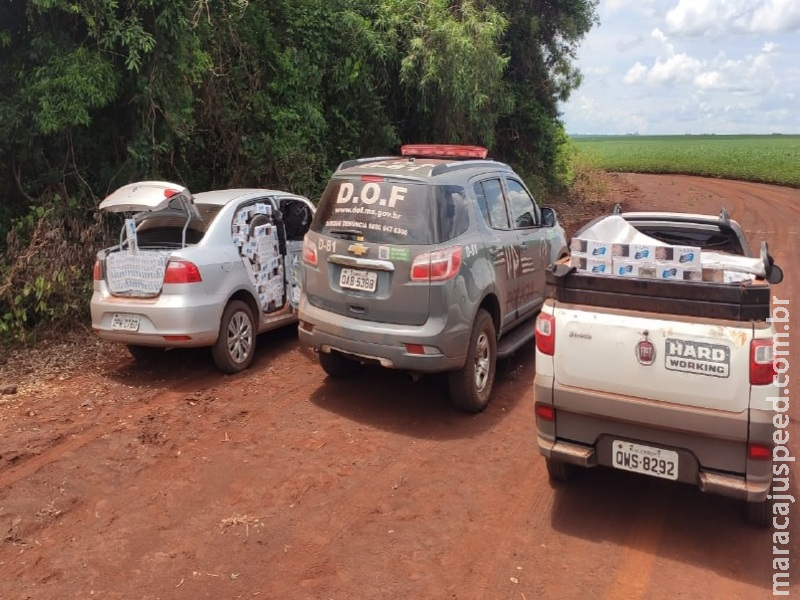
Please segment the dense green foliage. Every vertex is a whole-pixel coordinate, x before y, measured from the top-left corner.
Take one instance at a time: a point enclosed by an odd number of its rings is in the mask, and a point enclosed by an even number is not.
[[[566,139],[556,106],[580,83],[573,62],[579,42],[596,22],[595,0],[180,0],[14,0],[0,3],[0,195],[0,246],[6,251],[0,263],[0,340],[27,336],[39,324],[71,312],[84,321],[93,254],[107,237],[95,207],[107,193],[128,182],[145,179],[175,180],[195,191],[221,187],[252,186],[285,188],[316,198],[333,168],[342,160],[358,156],[395,153],[401,143],[425,142],[482,144],[496,157],[512,163],[538,192],[558,188],[562,177],[559,151]]]
[[[800,135],[745,135],[739,136],[703,135],[699,136],[623,136],[577,137],[572,140],[578,152],[601,170],[627,172],[689,174],[800,187]]]

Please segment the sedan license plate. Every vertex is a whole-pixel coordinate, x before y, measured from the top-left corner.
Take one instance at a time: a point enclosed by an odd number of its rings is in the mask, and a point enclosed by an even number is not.
[[[677,481],[679,461],[677,452],[669,450],[641,445],[615,439],[612,446],[612,463],[615,468]]]
[[[112,330],[134,332],[138,331],[141,317],[140,315],[121,313],[115,313],[113,316],[111,326]]]
[[[374,292],[377,286],[377,273],[370,271],[343,268],[340,275],[340,287],[347,288],[361,291]]]

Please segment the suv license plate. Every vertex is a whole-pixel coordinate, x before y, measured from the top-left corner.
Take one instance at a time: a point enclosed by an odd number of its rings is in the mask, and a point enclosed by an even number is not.
[[[112,319],[111,330],[135,332],[138,331],[141,317],[140,315],[120,313],[115,313]]]
[[[377,273],[371,271],[348,269],[350,268],[343,268],[340,275],[340,287],[347,288],[361,291],[374,292],[377,286]]]
[[[615,468],[677,481],[679,461],[677,452],[669,450],[641,445],[615,439],[612,446],[612,463]]]

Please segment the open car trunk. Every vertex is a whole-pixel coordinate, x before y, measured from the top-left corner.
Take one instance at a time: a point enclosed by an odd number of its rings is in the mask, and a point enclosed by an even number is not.
[[[99,208],[107,212],[133,214],[125,219],[120,235],[119,245],[106,251],[100,258],[108,287],[112,295],[128,297],[154,297],[160,295],[168,262],[172,251],[198,243],[205,233],[206,225],[188,189],[182,186],[167,182],[148,181],[130,184],[117,190],[101,202]]]

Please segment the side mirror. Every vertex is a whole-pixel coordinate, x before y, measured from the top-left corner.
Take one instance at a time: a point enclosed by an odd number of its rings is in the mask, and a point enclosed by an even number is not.
[[[558,221],[556,210],[552,208],[548,207],[543,207],[541,210],[543,225],[547,227],[555,227]]]
[[[777,284],[782,282],[783,278],[783,272],[781,268],[777,265],[773,264],[770,269],[767,275],[767,281],[772,284]]]
[[[783,278],[783,271],[778,265],[774,264],[774,261],[771,255],[769,254],[768,245],[765,241],[762,241],[760,252],[760,257],[764,264],[767,281],[772,284],[777,284],[782,282]]]

